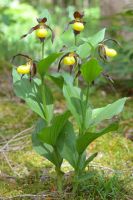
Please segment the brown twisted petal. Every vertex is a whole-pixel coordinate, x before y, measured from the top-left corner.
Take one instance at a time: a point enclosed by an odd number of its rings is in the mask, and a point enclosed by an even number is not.
[[[14,60],[17,56],[21,56],[26,58],[30,60],[33,60],[27,55],[23,54],[19,53],[19,54],[14,55],[11,62],[12,64]]]
[[[79,77],[81,73],[81,71],[79,70],[76,75],[75,78]]]
[[[107,58],[105,48],[103,44],[100,44],[98,47],[98,51],[100,58],[104,60],[105,61],[107,61]]]
[[[63,59],[65,57],[69,55],[69,53],[66,53],[66,54],[62,56],[59,62],[57,72],[59,72],[61,68],[61,62]]]
[[[103,43],[110,41],[114,41],[113,42],[121,47],[120,43],[114,39],[110,38],[103,40]]]
[[[30,34],[34,31],[38,29],[40,25],[39,24],[35,26],[30,29],[27,34],[22,35],[21,38],[21,39],[25,37],[29,34]]]
[[[114,86],[114,82],[111,76],[108,74],[104,72],[102,72],[102,74],[108,82],[111,88],[115,93],[116,91],[116,90]]]
[[[112,78],[108,73],[104,72],[102,72],[102,75],[107,79],[113,84],[114,84],[114,82]]]
[[[36,72],[36,64],[35,63],[31,63],[30,72],[31,77],[35,76]]]
[[[53,31],[50,26],[46,25],[44,26],[49,29],[51,31],[52,35],[52,43],[53,43],[55,36]]]
[[[73,15],[75,19],[77,18],[81,18],[79,19],[83,18],[84,14],[85,13],[81,13],[77,11],[75,11]]]
[[[70,71],[70,74],[72,74],[72,72],[74,65],[70,65],[69,67]]]
[[[73,20],[69,22],[66,26],[63,32],[63,33],[68,30],[70,24],[74,24],[75,22],[75,20]]]
[[[78,62],[77,57],[78,57],[76,53],[73,54],[75,55],[73,55],[75,59],[75,64],[71,66],[73,67],[70,69],[70,74],[71,74],[74,67],[76,67]]]

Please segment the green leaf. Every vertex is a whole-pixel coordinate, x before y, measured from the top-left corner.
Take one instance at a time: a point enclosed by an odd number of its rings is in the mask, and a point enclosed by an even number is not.
[[[21,77],[14,68],[12,73],[13,79],[13,86],[15,94],[22,99],[25,100],[29,107],[41,117],[44,118],[44,114],[43,107],[41,99],[41,94],[39,90],[40,85],[41,83],[40,79],[36,78],[34,78],[30,83],[28,76],[26,76],[21,79]]]
[[[88,109],[85,110],[86,114],[85,119],[85,128],[88,129],[91,124],[92,114],[92,110],[89,106]]]
[[[114,116],[119,114],[123,109],[126,99],[127,100],[126,96],[125,98],[122,98],[118,100],[111,104],[108,104],[107,106],[100,108],[94,109],[92,112],[92,125],[98,124],[99,123],[104,120],[109,119],[110,119]]]
[[[73,115],[77,122],[80,127],[82,126],[83,118],[84,108],[85,102],[84,104],[85,100],[86,99],[81,100],[81,89],[70,84],[66,84],[68,85],[64,85],[63,89],[63,93],[65,98],[67,102],[67,105],[70,111]]]
[[[97,138],[109,132],[114,131],[118,129],[118,123],[114,122],[116,123],[113,123],[106,128],[101,131],[97,133],[94,133],[86,132],[84,135],[80,136],[79,137],[77,140],[76,144],[78,153],[81,154],[84,152],[88,145],[92,142]]]
[[[50,145],[54,146],[56,144],[58,137],[66,123],[70,115],[70,114],[68,111],[64,113],[56,116],[55,117],[52,121],[52,125],[48,126],[44,128],[38,133],[40,140],[44,143],[50,144]]]
[[[89,43],[95,48],[97,47],[98,43],[99,43],[104,40],[105,34],[106,29],[105,28],[101,30],[97,33],[91,37],[83,39],[82,40]]]
[[[97,152],[93,154],[85,161],[84,166],[84,170],[90,162],[98,155],[98,152]]]
[[[71,83],[72,85],[73,81],[73,77],[69,74],[65,72],[60,72],[62,73],[57,72],[59,73],[54,73],[51,75],[48,76],[52,79],[52,80],[58,87],[62,89],[65,82],[66,83]]]
[[[41,80],[37,78],[32,79],[31,83],[28,76],[24,76],[21,80],[21,77],[14,68],[13,70],[13,84],[14,90],[16,95],[26,101],[26,102],[31,109],[32,110],[37,113],[40,117],[44,118],[45,114],[42,101],[41,86]],[[53,115],[53,97],[51,92],[49,88],[45,85],[46,102],[47,106],[49,121],[52,119]]]
[[[37,64],[37,68],[38,72],[41,76],[44,76],[53,62],[59,57],[63,54],[61,53],[53,53],[51,54],[47,57],[43,59]]]
[[[51,122],[50,121],[52,120],[54,111],[53,98],[53,96],[50,89],[48,89],[50,88],[45,85],[45,90],[46,100],[47,114],[47,121]]]
[[[103,68],[101,67],[96,59],[93,58],[91,59],[82,65],[81,69],[81,73],[86,82],[90,83],[89,84],[93,81],[100,75],[103,70]]]
[[[81,58],[85,58],[89,56],[91,52],[91,48],[92,49],[90,45],[87,43],[85,43],[81,45],[77,48],[77,52],[80,57]]]
[[[76,149],[76,136],[74,132],[72,124],[69,122],[68,121],[63,129],[64,135],[63,134],[64,144],[62,149],[61,152],[62,157],[68,161],[73,168],[76,168],[78,160],[78,153]]]
[[[38,134],[45,126],[46,128],[46,124],[44,120],[41,119],[37,122],[36,127],[33,133],[32,134],[32,141],[33,149],[40,155],[46,158],[56,166],[58,165],[58,161],[55,155],[54,150],[52,146],[42,142],[39,139]]]

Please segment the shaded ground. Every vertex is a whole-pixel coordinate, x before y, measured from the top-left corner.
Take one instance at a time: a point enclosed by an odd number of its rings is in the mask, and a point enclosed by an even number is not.
[[[12,197],[12,199],[44,199],[50,200],[55,199],[72,199],[106,200],[133,200],[133,144],[131,140],[127,139],[128,135],[132,134],[133,114],[132,112],[133,102],[131,98],[127,103],[123,113],[120,118],[120,127],[118,133],[111,133],[100,138],[93,142],[87,151],[90,153],[98,151],[99,153],[97,157],[90,165],[89,169],[94,175],[87,181],[82,183],[76,198],[71,195],[71,186],[69,182],[71,178],[71,174],[67,173],[71,168],[66,161],[63,165],[63,169],[66,174],[66,178],[64,182],[64,193],[60,197],[56,191],[56,183],[52,165],[46,160],[35,153],[32,149],[30,136],[33,128],[34,123],[37,118],[37,116],[30,111],[25,104],[20,102],[17,98],[14,98],[10,87],[6,87],[9,80],[5,79],[0,87],[0,152],[1,156],[0,157],[0,199],[11,199],[6,197]],[[91,99],[94,105],[99,107],[113,101],[118,98],[119,95],[106,94],[104,91],[92,92]],[[57,94],[59,100],[57,103],[57,109],[60,109],[60,105],[64,106],[63,100],[60,100],[61,96]],[[1,151],[6,144],[7,151]],[[49,177],[49,170],[51,174]]]

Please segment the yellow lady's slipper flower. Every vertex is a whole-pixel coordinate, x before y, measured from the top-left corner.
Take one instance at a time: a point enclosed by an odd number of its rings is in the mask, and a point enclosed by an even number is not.
[[[30,66],[26,65],[22,65],[18,67],[17,68],[17,72],[20,74],[29,74],[30,72]]]
[[[66,65],[74,65],[76,61],[74,57],[75,56],[66,56],[65,58],[64,56],[63,63]]]
[[[111,57],[115,57],[117,55],[117,51],[114,49],[110,49],[112,48],[105,47],[106,56]]]
[[[76,22],[72,25],[73,29],[74,30],[80,32],[84,30],[84,24],[80,22]]]
[[[48,31],[44,28],[40,28],[36,30],[36,36],[39,38],[46,38],[48,35]]]

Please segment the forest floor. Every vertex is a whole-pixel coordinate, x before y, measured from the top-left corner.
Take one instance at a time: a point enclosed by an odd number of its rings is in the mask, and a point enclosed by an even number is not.
[[[37,116],[30,111],[25,104],[15,97],[12,93],[12,89],[9,83],[7,88],[6,77],[4,82],[2,82],[0,88],[0,200],[9,199],[13,199],[17,200],[22,199],[26,200],[31,199],[47,199],[45,200],[61,199],[84,200],[82,199],[95,200],[133,200],[133,142],[128,138],[133,130],[132,123],[133,125],[133,114],[132,110],[133,106],[133,102],[130,98],[126,104],[125,108],[120,118],[120,127],[118,132],[106,134],[92,143],[88,149],[88,153],[92,153],[98,151],[98,155],[90,165],[88,170],[94,174],[79,187],[78,194],[74,197],[71,192],[71,186],[69,182],[72,173],[68,173],[69,170],[72,171],[72,169],[67,162],[63,162],[63,170],[66,174],[64,184],[64,193],[59,195],[56,190],[56,178],[53,172],[53,165],[45,159],[34,152],[31,142],[31,134],[34,128],[35,121],[37,120]],[[107,94],[105,91],[100,90],[92,92],[91,99],[95,107],[99,107],[115,101],[121,94]],[[57,94],[58,98],[56,105],[56,110],[61,110],[64,106],[64,102],[61,98],[60,94]]]

